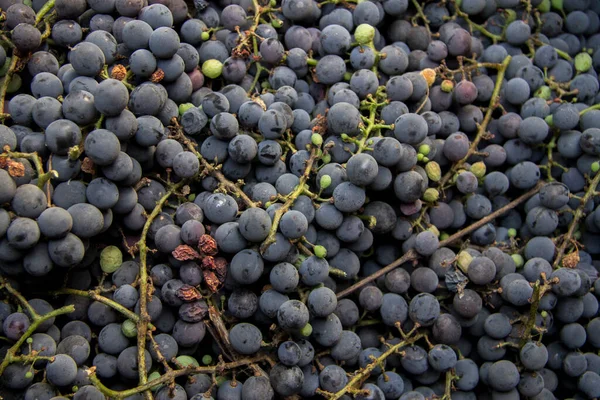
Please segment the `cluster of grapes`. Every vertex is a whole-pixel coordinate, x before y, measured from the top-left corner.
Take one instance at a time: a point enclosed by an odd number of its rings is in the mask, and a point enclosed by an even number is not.
[[[0,321],[0,398],[34,400],[268,400],[274,398],[310,398],[371,400],[600,398],[600,196],[600,0],[461,0],[421,2],[417,0],[217,0],[0,0]]]

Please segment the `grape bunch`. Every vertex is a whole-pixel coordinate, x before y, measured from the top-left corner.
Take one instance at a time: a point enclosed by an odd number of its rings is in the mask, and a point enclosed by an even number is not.
[[[351,400],[490,399],[600,398],[600,196],[600,0],[460,0],[419,2],[404,0],[0,0],[0,398],[32,400],[252,400],[321,398]]]

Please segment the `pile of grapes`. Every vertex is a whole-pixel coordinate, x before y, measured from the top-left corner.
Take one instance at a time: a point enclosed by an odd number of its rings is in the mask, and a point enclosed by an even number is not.
[[[253,400],[321,398],[330,400],[589,399],[600,397],[600,87],[600,0],[0,0],[0,399],[9,400]]]

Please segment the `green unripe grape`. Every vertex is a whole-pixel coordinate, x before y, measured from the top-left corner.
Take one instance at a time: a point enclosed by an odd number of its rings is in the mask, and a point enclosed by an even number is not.
[[[327,175],[323,175],[320,179],[320,187],[322,190],[326,189],[331,185],[332,181],[332,180],[331,176]]]
[[[33,343],[33,339],[30,337],[26,339],[26,342],[29,344]]]
[[[124,335],[129,338],[132,338],[137,336],[137,327],[135,323],[131,320],[128,319],[123,322],[121,326],[121,330]]]
[[[271,25],[275,28],[281,28],[282,24],[283,26],[283,21],[282,21],[279,19],[274,19],[271,21]]]
[[[517,16],[516,12],[514,10],[510,9],[504,9],[504,12],[506,16],[505,18],[505,22],[503,23],[507,24],[507,25],[516,20]]]
[[[331,155],[327,153],[328,154],[324,154],[321,156],[321,160],[326,164],[331,162]]]
[[[355,30],[355,38],[358,43],[364,45],[368,44],[372,42],[375,36],[375,28],[368,24],[364,23],[359,25]]]
[[[443,80],[441,84],[441,90],[446,93],[448,93],[452,91],[454,87],[454,84],[452,80]]]
[[[193,194],[188,195],[188,201],[193,202],[195,200],[196,196],[196,195],[192,193]]]
[[[205,365],[210,365],[213,361],[213,360],[212,356],[208,355],[204,355],[202,358],[202,363]]]
[[[103,249],[100,255],[100,265],[103,272],[108,273],[112,273],[116,271],[121,265],[123,261],[122,251],[116,246],[108,246]]]
[[[562,10],[563,8],[564,0],[550,0],[552,8],[559,10]]]
[[[343,79],[346,81],[350,81],[351,78],[353,74],[349,72],[347,72],[343,75]]]
[[[314,133],[316,134],[312,134],[311,138],[311,142],[316,146],[320,146],[323,142],[323,138],[320,134]]]
[[[542,1],[537,7],[538,10],[543,13],[549,12],[551,9],[551,4],[550,0],[542,0]]]
[[[276,7],[277,5],[277,1],[275,0],[270,0],[269,4],[271,8],[272,7]]]
[[[210,33],[205,31],[206,32],[202,32],[201,37],[202,41],[206,41],[210,39]]]
[[[20,75],[16,74],[14,74],[9,81],[7,88],[7,93],[11,94],[17,92],[21,87],[22,83],[22,79]]]
[[[457,264],[459,268],[460,268],[462,272],[467,273],[471,262],[473,261],[473,258],[470,253],[469,253],[465,251],[462,251],[458,254],[457,259]]]
[[[485,176],[486,172],[486,166],[484,162],[479,161],[475,163],[471,166],[470,170],[477,178],[481,178]]]
[[[543,311],[539,314],[543,317],[541,318],[547,318],[548,316],[548,312],[544,310],[545,311]]]
[[[11,57],[6,57],[6,61],[5,62],[0,68],[0,77],[4,77],[7,73],[10,67],[11,61]]]
[[[549,125],[547,126],[553,126],[553,115],[549,114],[551,115],[549,115],[544,118],[545,122]]]
[[[33,378],[33,373],[30,371],[28,371],[27,373],[26,371],[25,378],[29,379]]]
[[[429,179],[435,182],[439,181],[441,178],[441,169],[438,163],[434,161],[429,161],[425,166],[425,170]]]
[[[179,115],[183,115],[186,111],[194,107],[196,107],[191,103],[184,103],[180,105],[179,104],[178,112],[179,110]]]
[[[420,146],[419,145],[418,153],[423,155],[426,156],[429,154],[431,149],[429,145],[425,144],[424,144]]]
[[[176,359],[180,365],[181,364],[184,367],[191,366],[198,367],[200,366],[198,362],[195,358],[185,355],[181,355],[183,356],[178,356]]]
[[[592,172],[598,172],[600,169],[600,163],[598,161],[591,163],[591,168]]]
[[[155,372],[151,372],[148,376],[148,382],[151,382],[160,378],[161,376],[159,372],[157,371],[153,371]],[[152,387],[151,390],[152,391],[157,391],[165,385],[159,384],[157,385]]]
[[[325,258],[327,254],[327,251],[325,247],[320,245],[316,245],[313,250],[316,257],[317,256],[319,258]]]
[[[534,94],[535,97],[538,97],[547,100],[549,100],[552,95],[552,93],[550,87],[544,85],[537,89],[535,93]]]
[[[313,330],[312,325],[311,327],[310,323],[307,323],[302,329],[301,327],[300,333],[302,336],[307,337],[311,335]]]
[[[211,79],[217,78],[222,74],[223,64],[219,60],[213,59],[205,61],[202,65],[202,73],[207,77]]]
[[[440,234],[440,233],[437,227],[433,225],[431,225],[427,230],[433,233],[439,238]]]
[[[427,157],[425,155],[422,159],[422,161],[425,163],[427,163],[431,160]]]
[[[576,55],[574,61],[575,69],[579,72],[585,72],[589,70],[592,66],[592,58],[587,52],[583,52]]]
[[[519,254],[512,254],[511,256],[517,268],[519,268],[523,266],[524,265],[524,261],[523,257]]]
[[[507,233],[510,238],[513,238],[517,236],[517,232],[516,229],[512,228],[509,228]]]
[[[439,193],[437,189],[433,188],[427,188],[423,196],[423,199],[427,202],[431,203],[436,202],[439,198]]]
[[[447,239],[451,236],[446,232],[442,232],[439,237],[440,241],[442,241]]]

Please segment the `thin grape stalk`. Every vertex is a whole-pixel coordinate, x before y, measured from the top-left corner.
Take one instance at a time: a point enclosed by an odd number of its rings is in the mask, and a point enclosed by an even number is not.
[[[584,209],[590,199],[598,194],[597,189],[598,185],[600,182],[600,173],[596,173],[596,176],[591,180],[584,196],[581,198],[579,207],[576,210],[573,217],[566,234],[562,238],[562,242],[559,248],[558,248],[556,256],[554,260],[553,267],[556,268],[563,262],[566,257],[562,258],[568,245],[571,241],[573,235],[579,224],[580,219],[584,216]]]
[[[57,171],[51,169],[47,172],[44,172],[42,161],[37,152],[31,153],[13,152],[5,149],[6,151],[0,155],[0,166],[4,166],[5,163],[9,168],[9,174],[10,172],[11,163],[13,163],[13,168],[15,168],[15,173],[19,173],[18,171],[22,165],[14,165],[19,164],[12,159],[21,158],[29,160],[34,164],[38,177],[37,185],[41,190],[47,182],[53,178],[59,177]]]
[[[145,365],[145,352],[146,338],[148,330],[148,325],[151,321],[148,313],[147,306],[151,293],[152,281],[148,278],[147,261],[148,248],[146,242],[147,235],[151,224],[160,213],[167,200],[188,182],[188,180],[183,180],[173,185],[167,190],[165,195],[158,200],[155,207],[149,216],[143,228],[138,245],[140,261],[139,260],[140,316],[137,325],[137,353],[138,365],[142,366]],[[147,373],[145,368],[139,368],[139,385],[144,386],[147,382]],[[147,400],[152,400],[152,393],[147,389],[144,393]]]
[[[10,364],[18,362],[27,363],[46,358],[44,358],[33,354],[29,355],[19,355],[18,352],[30,336],[35,333],[36,329],[47,320],[76,311],[74,305],[69,305],[52,311],[43,315],[39,315],[22,295],[16,289],[15,290],[5,278],[0,276],[0,288],[6,291],[19,302],[22,307],[26,310],[32,320],[31,324],[21,337],[7,351],[0,365],[0,377],[4,371]]]
[[[444,247],[458,240],[464,236],[472,232],[504,214],[530,198],[540,191],[545,182],[540,181],[535,187],[503,207],[499,209],[459,231],[439,243],[439,248]],[[418,255],[414,249],[410,249],[404,255],[385,267],[366,277],[341,292],[337,293],[337,298],[340,299],[349,295],[369,283],[374,281],[380,277],[395,269],[405,263],[417,259]]]
[[[247,208],[259,207],[261,205],[253,201],[244,193],[238,185],[232,182],[220,171],[218,167],[212,165],[200,154],[194,145],[183,133],[183,131],[176,118],[173,118],[172,122],[175,133],[171,138],[179,141],[186,146],[186,148],[198,157],[201,167],[202,173],[207,174],[218,180],[220,185],[227,191],[243,201]]]
[[[426,333],[417,333],[413,330],[404,336],[404,340],[396,344],[391,346],[371,363],[359,370],[357,372],[347,384],[346,386],[336,393],[332,393],[317,389],[317,393],[331,400],[336,400],[342,397],[347,393],[356,394],[362,392],[359,388],[362,384],[370,375],[375,368],[383,364],[388,357],[397,353],[403,348],[409,346],[426,337]]]
[[[224,372],[242,368],[255,363],[266,362],[269,358],[264,354],[260,354],[255,357],[239,359],[239,360],[227,363],[221,362],[214,366],[210,366],[196,367],[190,366],[180,369],[174,369],[162,375],[158,378],[146,383],[131,389],[120,391],[116,391],[109,388],[102,383],[97,376],[95,366],[86,370],[91,383],[110,399],[116,400],[120,400],[139,393],[148,392],[155,387],[169,382],[178,377],[201,373],[206,374],[223,374]]]
[[[265,252],[269,245],[275,242],[275,236],[277,232],[280,220],[283,216],[290,208],[298,197],[304,193],[308,181],[310,177],[313,166],[317,158],[319,158],[321,152],[319,146],[312,145],[310,156],[306,162],[306,166],[304,172],[300,178],[300,181],[294,190],[290,194],[286,196],[286,200],[282,207],[277,210],[274,215],[271,229],[267,237],[260,247],[261,253]]]
[[[497,65],[497,71],[498,71],[496,83],[489,104],[489,106],[482,122],[479,126],[475,137],[471,143],[470,147],[466,155],[460,160],[452,165],[451,169],[443,176],[439,182],[439,188],[443,190],[444,187],[449,181],[472,155],[477,151],[477,147],[482,139],[487,135],[487,127],[491,120],[493,112],[498,108],[500,104],[499,102],[500,92],[506,70],[512,58],[511,56],[507,56],[501,64]]]

